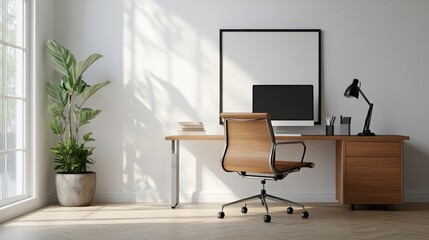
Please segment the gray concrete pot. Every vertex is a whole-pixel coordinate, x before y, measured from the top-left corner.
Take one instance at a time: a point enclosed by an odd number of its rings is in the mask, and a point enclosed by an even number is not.
[[[57,197],[59,202],[61,206],[70,207],[85,206],[90,205],[94,197],[96,186],[96,172],[89,172],[84,174],[71,174],[57,173],[55,181],[56,185]]]

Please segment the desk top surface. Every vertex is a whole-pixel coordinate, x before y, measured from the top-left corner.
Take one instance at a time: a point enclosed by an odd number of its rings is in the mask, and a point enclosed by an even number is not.
[[[337,141],[335,140],[362,141],[370,141],[372,140],[377,141],[381,141],[385,140],[386,141],[409,140],[410,138],[409,136],[397,135],[384,135],[368,136],[346,135],[335,135],[331,136],[323,135],[303,135],[299,136],[276,136],[276,140],[314,140],[318,141],[323,140],[331,140]],[[224,135],[168,135],[170,136],[165,136],[165,140],[224,140]]]

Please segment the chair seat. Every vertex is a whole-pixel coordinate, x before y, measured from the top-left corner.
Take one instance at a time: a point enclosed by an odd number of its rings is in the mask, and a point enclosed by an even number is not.
[[[312,168],[314,167],[314,163],[312,162],[302,162],[302,165],[301,164],[301,162],[289,161],[285,161],[277,160],[276,162],[275,160],[275,165],[276,169],[280,172],[288,172],[296,170],[300,168],[300,165],[302,169],[304,167],[310,168]]]

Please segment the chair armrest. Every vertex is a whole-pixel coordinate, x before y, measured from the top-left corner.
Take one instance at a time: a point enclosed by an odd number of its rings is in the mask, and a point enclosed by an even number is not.
[[[300,144],[304,147],[303,148],[301,159],[300,161],[301,165],[298,170],[300,170],[301,167],[304,159],[305,158],[306,150],[306,146],[304,142],[302,141],[286,141],[282,142],[276,142],[274,145],[274,149],[273,147],[274,153],[275,154],[277,150],[277,147],[281,145],[292,144]]]
[[[301,141],[279,141],[281,142],[276,142],[275,146],[276,145],[289,144],[303,144],[301,145],[305,146],[305,142]]]

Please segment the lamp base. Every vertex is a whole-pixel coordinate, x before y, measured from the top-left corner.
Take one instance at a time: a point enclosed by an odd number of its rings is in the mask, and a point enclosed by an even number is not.
[[[359,133],[358,132],[358,136],[375,136],[375,133],[372,132],[368,130],[368,131],[363,132]]]

